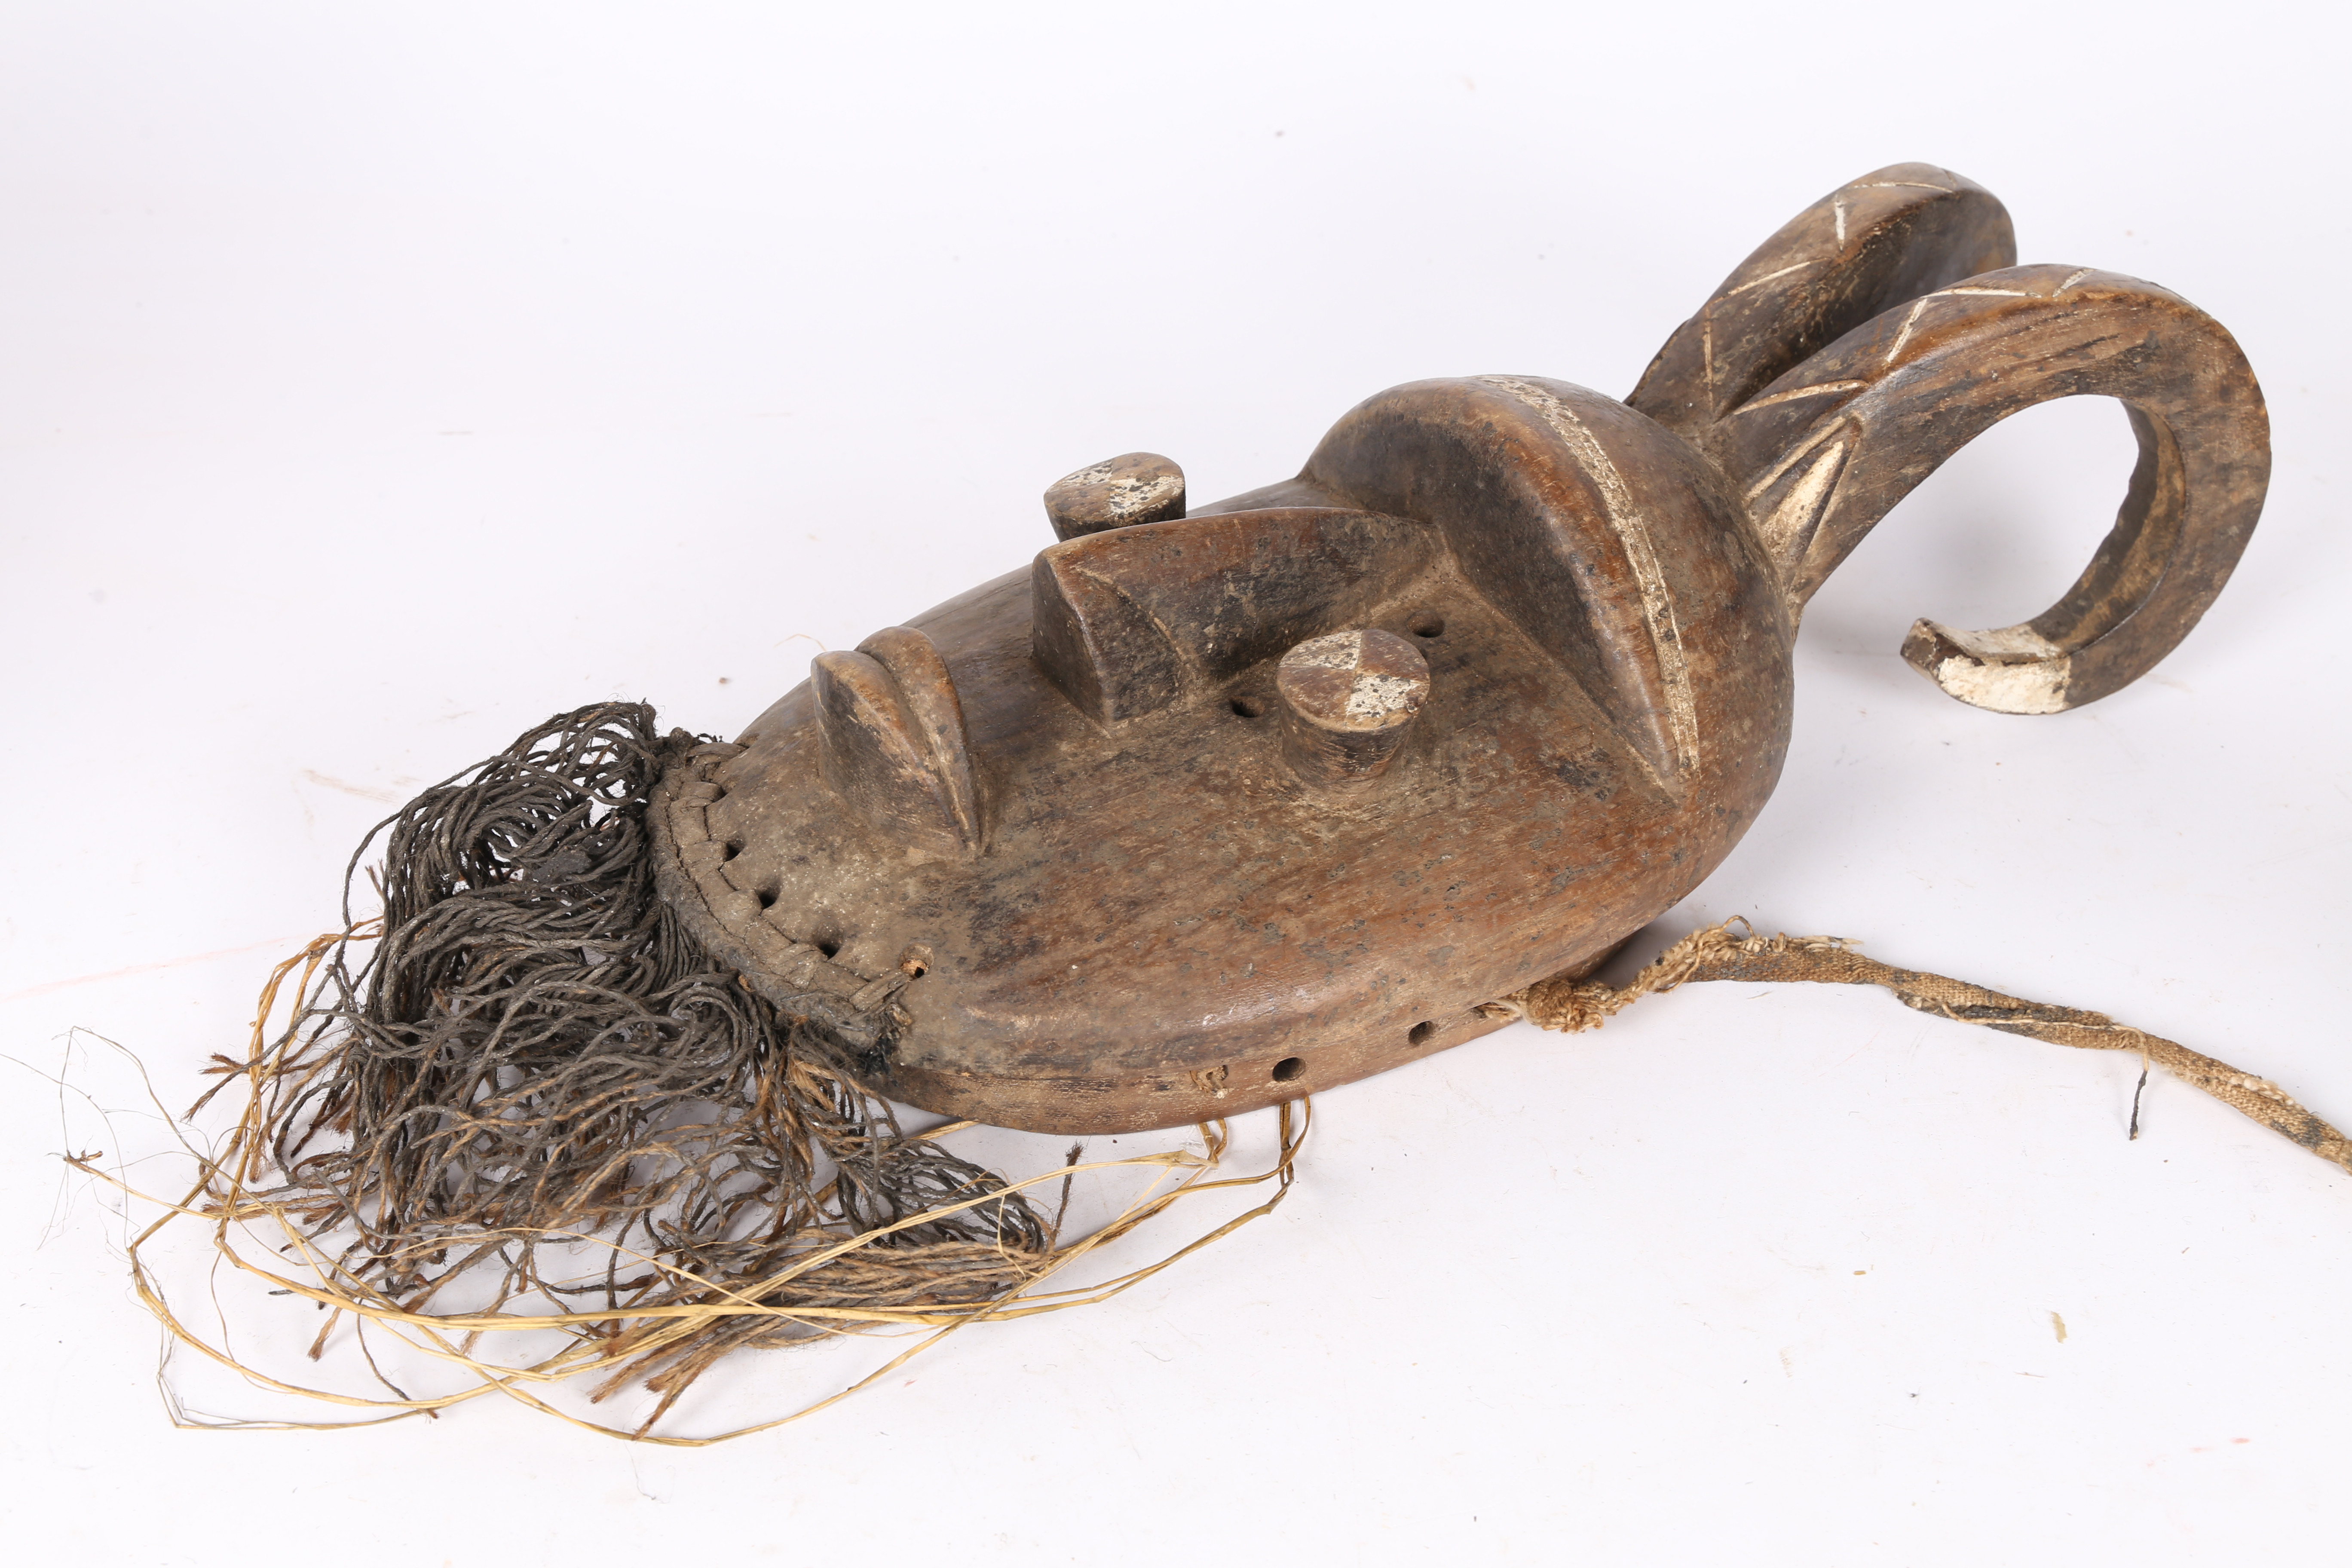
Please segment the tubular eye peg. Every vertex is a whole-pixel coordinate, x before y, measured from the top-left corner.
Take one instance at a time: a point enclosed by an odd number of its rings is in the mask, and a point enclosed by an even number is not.
[[[1276,686],[1280,701],[1283,753],[1296,773],[1308,784],[1332,787],[1359,784],[1379,777],[1392,761],[1430,692],[1431,679],[1425,659],[1411,640],[1381,629],[1336,632],[1304,642],[1287,651],[1278,665]]]
[[[1058,538],[1065,540],[1118,528],[1182,518],[1186,513],[1185,480],[1181,468],[1170,458],[1154,453],[1135,452],[1110,458],[1066,475],[1047,489],[1044,496],[1045,509]]]

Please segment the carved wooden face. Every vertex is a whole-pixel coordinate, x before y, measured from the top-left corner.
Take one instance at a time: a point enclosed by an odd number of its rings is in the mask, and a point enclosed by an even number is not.
[[[1789,717],[1788,619],[1777,579],[1724,479],[1687,445],[1620,405],[1564,384],[1499,378],[1416,384],[1370,400],[1339,423],[1297,479],[1183,516],[1181,473],[1141,453],[1081,472],[1047,496],[1061,540],[1019,572],[815,663],[812,675],[661,809],[678,855],[675,893],[710,941],[780,1005],[828,1023],[860,1078],[906,1100],[1003,1124],[1066,1130],[1163,1125],[1243,1110],[1359,1077],[1494,1027],[1478,1003],[1594,959],[1684,894],[1732,844],[1777,777]]]
[[[2069,595],[2025,626],[1970,633],[1920,621],[1904,654],[1951,695],[2010,712],[2049,712],[2105,695],[2153,666],[2218,594],[2259,511],[2268,463],[2261,394],[2226,331],[2164,289],[2080,268],[2018,267],[2007,213],[1982,189],[1931,165],[1897,164],[1833,192],[1760,247],[1670,340],[1625,405],[1566,384],[1512,375],[1418,383],[1375,395],[1339,422],[1295,479],[1187,513],[1181,469],[1151,453],[1097,463],[1046,493],[1057,542],[1019,571],[834,654],[731,746],[704,747],[667,781],[653,815],[662,889],[692,932],[780,1008],[811,1021],[867,1087],[929,1109],[1019,1128],[1086,1132],[1166,1125],[1251,1109],[1371,1073],[1496,1026],[1480,1005],[1539,979],[1588,967],[1693,888],[1738,840],[1776,782],[1788,738],[1791,627],[1806,597],[1881,516],[1953,450],[2005,415],[2055,395],[2114,395],[2130,405],[2143,457],[2115,532]]]

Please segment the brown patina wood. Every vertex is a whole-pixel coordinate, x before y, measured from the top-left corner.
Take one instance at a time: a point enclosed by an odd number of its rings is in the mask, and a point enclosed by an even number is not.
[[[2024,626],[1978,632],[1918,622],[1903,654],[1955,698],[2004,712],[2053,712],[2105,696],[2145,672],[2188,632],[2226,579],[2261,509],[2268,435],[2259,387],[2232,340],[2212,319],[2159,287],[2083,268],[2016,266],[2009,216],[1988,193],[1944,169],[1905,163],[1867,175],[1817,203],[1762,246],[1672,338],[1625,403],[1557,380],[1506,375],[1419,382],[1374,395],[1339,420],[1294,479],[1187,513],[1181,469],[1165,457],[1129,453],[1057,481],[1045,499],[1056,537],[1029,565],[835,654],[729,746],[705,747],[667,779],[653,810],[661,887],[694,934],[780,1008],[815,1022],[868,1088],[930,1110],[1017,1128],[1087,1132],[1164,1126],[1245,1110],[1377,1072],[1496,1027],[1491,999],[1590,966],[1695,887],[1735,844],[1776,784],[1790,731],[1791,637],[1805,600],[1877,520],[1961,446],[2010,412],[2063,395],[2123,400],[2142,451],[2115,529],[2071,592]]]

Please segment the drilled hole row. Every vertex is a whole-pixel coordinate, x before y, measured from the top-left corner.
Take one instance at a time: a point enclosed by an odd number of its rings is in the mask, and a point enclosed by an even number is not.
[[[1306,1074],[1306,1065],[1302,1058],[1289,1057],[1276,1062],[1271,1069],[1272,1081],[1285,1083],[1297,1081]],[[1434,1020],[1426,1020],[1413,1025],[1408,1032],[1408,1044],[1416,1047],[1424,1045],[1437,1035],[1440,1026]]]
[[[919,976],[928,972],[930,963],[929,949],[918,947],[909,949],[902,957],[900,967],[911,976]],[[844,939],[837,935],[824,934],[814,937],[810,943],[827,961],[836,958],[844,944]],[[733,861],[743,853],[747,846],[742,838],[731,838],[722,842],[721,863]],[[780,889],[773,888],[760,888],[753,894],[762,912],[772,909],[779,900]],[[727,797],[728,790],[714,783],[710,785],[714,792],[704,805],[714,805]],[[745,734],[740,744],[747,747],[758,738],[755,734]]]
[[[813,943],[823,956],[829,960],[836,956],[843,943],[838,937],[822,936],[814,940]],[[773,888],[761,888],[753,891],[759,906],[763,912],[773,908],[779,900],[780,889]],[[740,841],[729,841],[724,846],[723,861],[730,861],[742,852],[744,846]]]
[[[839,937],[821,936],[814,940],[813,944],[824,958],[830,960],[837,955],[843,944]],[[774,907],[780,897],[779,889],[762,888],[755,890],[754,895],[762,912]],[[743,852],[746,846],[741,839],[725,841],[723,845],[722,862],[733,860]],[[918,969],[909,972],[918,974],[925,971]]]

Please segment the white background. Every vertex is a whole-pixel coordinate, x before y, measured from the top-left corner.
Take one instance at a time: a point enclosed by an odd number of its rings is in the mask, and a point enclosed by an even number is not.
[[[2003,626],[2054,599],[2113,517],[2131,445],[2111,405],[2042,408],[1990,434],[1898,510],[1815,602],[1800,645],[1797,732],[1780,791],[1744,846],[1645,948],[1706,918],[1863,937],[1878,956],[2117,1016],[2274,1079],[2339,1123],[2352,1115],[2341,984],[2352,768],[2343,692],[2341,23],[2316,7],[1451,6],[922,7],[8,5],[0,7],[0,648],[10,719],[0,862],[0,1049],[130,1107],[122,1065],[70,1027],[122,1041],[181,1106],[209,1051],[238,1052],[262,973],[332,915],[343,858],[388,806],[553,711],[609,696],[652,699],[667,722],[731,733],[834,647],[1022,563],[1048,538],[1036,492],[1071,468],[1137,447],[1175,455],[1202,501],[1283,477],[1358,398],[1429,374],[1533,372],[1623,394],[1663,339],[1757,241],[1830,187],[1889,161],[1945,163],[2010,204],[2024,257],[2147,276],[2207,307],[2239,335],[2270,395],[2278,463],[2263,525],[2213,613],[2150,679],[2082,712],[2007,719],[1945,700],[1895,657],[1911,617]],[[1284,1209],[1108,1307],[968,1333],[883,1387],[783,1431],[706,1451],[633,1448],[496,1403],[357,1434],[199,1434],[170,1426],[102,1194],[57,1164],[63,1147],[151,1148],[160,1131],[125,1113],[110,1131],[30,1071],[0,1064],[0,1532],[14,1561],[92,1563],[744,1562],[2245,1563],[2344,1541],[2352,1179],[2174,1083],[2151,1086],[2142,1139],[2124,1135],[2136,1065],[1918,1017],[1879,993],[1697,987],[1580,1037],[1514,1030],[1323,1098],[1299,1187]],[[863,1365],[824,1351],[744,1374],[820,1394]],[[187,1369],[191,1402],[236,1415],[260,1396]]]

